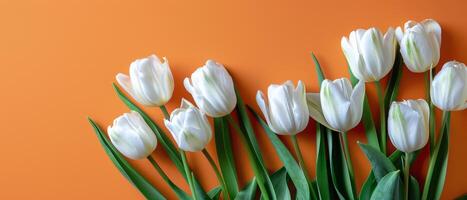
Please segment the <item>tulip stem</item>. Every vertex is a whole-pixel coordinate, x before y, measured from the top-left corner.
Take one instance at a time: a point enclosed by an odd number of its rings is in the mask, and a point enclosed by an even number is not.
[[[163,114],[165,119],[169,120],[170,119],[170,115],[166,107],[164,106],[166,105],[162,105],[161,107],[160,105],[160,108]]]
[[[228,194],[228,191],[226,187],[225,182],[218,168],[209,152],[204,148],[202,151],[203,154],[209,162],[215,173],[220,184],[222,188],[222,192],[225,200],[229,199],[230,194]]]
[[[293,145],[294,150],[298,160],[300,167],[301,167],[304,174],[308,182],[310,183],[309,176],[309,175],[306,169],[304,160],[300,149],[296,135],[292,135],[291,137]]]
[[[410,164],[411,154],[409,153],[405,153],[404,170],[404,187],[405,191],[404,196],[405,194],[405,199],[408,200],[409,192],[409,186],[410,168]]]
[[[346,159],[346,163],[350,179],[351,180],[352,190],[355,190],[355,184],[353,167],[350,154],[348,143],[348,139],[347,134],[346,132],[341,132],[343,133],[339,134],[341,141],[343,145],[344,155]],[[355,191],[352,192],[355,194]]]
[[[189,185],[194,200],[197,200],[197,197],[195,188],[193,182],[193,176],[191,171],[188,165],[187,159],[184,151],[182,150],[180,150],[180,152],[184,168],[186,176],[187,176],[187,181]]]
[[[386,128],[386,114],[384,102],[383,90],[381,85],[380,81],[376,81],[377,94],[379,103],[380,111],[380,127],[381,141],[381,145],[380,150],[381,148],[382,153],[386,154],[386,150],[387,142],[386,144],[387,139]]]
[[[150,154],[147,158],[159,174],[168,185],[172,186],[176,186],[169,178],[161,168],[151,155]]]
[[[425,73],[425,88],[426,96],[425,98],[429,106],[429,112],[430,110],[429,119],[429,131],[430,151],[430,157],[432,156],[435,148],[436,143],[435,134],[435,116],[433,103],[432,103],[430,95],[431,84],[432,74],[432,70],[430,67],[430,70]]]

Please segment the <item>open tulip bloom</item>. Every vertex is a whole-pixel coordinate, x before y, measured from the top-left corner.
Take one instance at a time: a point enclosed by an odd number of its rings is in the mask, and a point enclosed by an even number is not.
[[[259,115],[254,108],[246,105],[235,87],[234,82],[224,65],[213,60],[208,60],[183,81],[184,87],[193,98],[195,105],[182,98],[180,107],[170,113],[165,106],[171,98],[174,88],[174,80],[166,59],[161,60],[154,55],[134,61],[130,66],[129,75],[118,74],[116,78],[123,91],[114,84],[114,89],[119,97],[132,111],[119,116],[107,130],[107,135],[93,120],[89,120],[110,159],[120,171],[141,193],[148,200],[164,199],[167,191],[161,192],[146,179],[126,158],[138,160],[147,158],[162,179],[180,200],[254,199],[277,200],[295,198],[300,200],[317,199],[348,199],[352,200],[405,199],[438,200],[441,196],[446,178],[449,149],[451,111],[462,112],[467,106],[467,67],[463,63],[455,61],[446,62],[441,70],[431,70],[440,61],[441,27],[436,21],[430,19],[420,22],[408,21],[403,28],[388,28],[385,34],[375,28],[355,30],[341,40],[341,46],[350,69],[350,78],[326,79],[317,58],[313,55],[320,88],[318,93],[307,93],[304,82],[298,81],[296,87],[292,81],[270,85],[265,93],[257,91],[256,102],[263,115]],[[399,101],[398,93],[401,77],[402,64],[415,73],[426,72],[425,99]],[[357,152],[350,152],[348,136],[350,134],[365,135],[367,144],[357,142],[365,156],[369,159],[372,169],[361,188],[357,188],[351,156]],[[218,180],[218,185],[208,192],[200,185],[207,177],[197,177],[197,171],[190,168],[186,154],[195,154],[200,152],[205,156]],[[251,116],[258,121],[283,166],[274,173],[262,158],[272,156],[263,151],[263,142],[257,142],[257,130],[251,120]],[[308,168],[299,146],[298,132],[301,138],[316,137],[316,169]],[[429,150],[427,175],[419,181],[410,174],[411,165],[425,155],[417,153],[425,148]],[[371,82],[376,84],[379,107],[379,128],[377,128],[365,90],[365,84]],[[157,162],[166,162],[174,167],[188,184],[190,190],[185,190],[175,184]],[[247,185],[239,185],[237,165],[241,163],[248,163],[254,177]],[[154,121],[138,105],[161,108],[165,118]],[[232,137],[240,137],[248,160],[242,160],[232,146]],[[436,131],[434,114],[437,107],[443,111],[441,126]],[[158,153],[151,156],[158,143],[169,159],[158,159]],[[295,155],[284,144],[281,137],[290,137]],[[316,131],[305,131],[311,117],[316,123]],[[216,147],[216,158],[210,155],[206,146]],[[385,92],[380,81],[387,76],[388,80]],[[386,131],[395,150],[390,152]],[[352,131],[362,120],[363,128]],[[310,170],[315,170],[316,178],[309,175]],[[214,135],[215,145],[208,145]],[[169,133],[160,126],[163,122]],[[208,117],[212,117],[213,128]],[[174,136],[172,141],[168,135]],[[126,93],[135,101],[130,100]]]

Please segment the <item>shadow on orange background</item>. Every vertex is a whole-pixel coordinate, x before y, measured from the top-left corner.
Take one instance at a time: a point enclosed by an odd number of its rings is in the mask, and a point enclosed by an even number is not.
[[[318,91],[317,80],[310,55],[313,50],[320,60],[327,76],[333,78],[348,76],[344,57],[340,49],[340,38],[357,28],[379,27],[383,30],[401,25],[408,19],[422,20],[429,17],[438,20],[442,27],[442,63],[454,59],[467,63],[467,19],[463,14],[467,5],[465,1],[395,1],[377,4],[373,1],[354,1],[350,3],[340,3],[329,1],[290,1],[284,4],[273,1],[200,2],[150,1],[24,1],[2,0],[0,4],[0,71],[1,75],[0,84],[2,112],[0,118],[2,128],[0,146],[2,157],[0,168],[0,199],[128,199],[143,198],[120,174],[107,157],[86,120],[89,114],[105,128],[116,116],[128,111],[115,95],[111,85],[117,72],[127,72],[131,60],[154,53],[169,59],[176,83],[176,92],[167,107],[171,110],[178,107],[181,97],[189,97],[181,82],[207,59],[212,58],[224,63],[234,76],[247,103],[256,107],[254,96],[258,89],[265,90],[270,83],[280,83],[286,80],[304,80],[308,91]],[[451,199],[467,191],[466,172],[467,135],[463,124],[467,119],[467,111],[453,113],[449,164],[444,199]],[[362,183],[371,168],[355,142],[365,140],[363,130],[360,126],[350,134],[351,145],[358,185]],[[424,97],[423,74],[412,74],[404,68],[400,99]],[[207,190],[217,184],[214,173],[208,169],[208,163],[201,155],[190,153],[188,159]],[[308,130],[298,135],[310,173],[314,175],[315,149],[314,123],[310,123]],[[242,184],[252,177],[245,153],[236,136],[233,140],[237,164]],[[174,198],[170,190],[146,161],[131,162],[146,175],[166,196]],[[265,157],[269,170],[277,169],[281,164],[265,135],[258,132],[261,149],[270,156]],[[160,148],[153,154],[178,185],[188,188]],[[425,151],[412,171],[422,183],[427,164]],[[377,120],[376,93],[373,85],[367,83],[368,93]],[[161,122],[162,116],[158,109],[146,109],[156,121]],[[208,148],[214,154],[215,146],[212,141]]]

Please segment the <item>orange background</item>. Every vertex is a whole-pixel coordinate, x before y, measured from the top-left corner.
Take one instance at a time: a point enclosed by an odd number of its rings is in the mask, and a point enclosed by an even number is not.
[[[305,81],[308,91],[318,91],[317,80],[310,55],[313,50],[320,60],[329,78],[348,77],[345,61],[340,48],[340,38],[355,29],[375,26],[384,30],[401,25],[408,19],[421,20],[428,18],[435,18],[443,26],[441,63],[454,59],[467,63],[467,19],[464,13],[467,5],[465,1],[385,1],[377,4],[373,1],[351,1],[354,3],[341,3],[330,1],[225,1],[88,1],[80,0],[62,1],[54,0],[34,1],[4,0],[0,3],[0,86],[2,111],[0,115],[1,130],[0,150],[2,157],[0,168],[0,199],[140,199],[144,198],[119,173],[104,152],[85,117],[90,115],[105,128],[116,116],[128,111],[115,95],[111,85],[117,72],[128,72],[129,64],[135,59],[155,53],[169,59],[176,83],[176,92],[167,107],[171,110],[178,107],[181,97],[189,97],[181,81],[210,57],[225,64],[234,76],[247,103],[255,106],[254,95],[258,89],[265,90],[270,83],[280,83],[288,79]],[[467,152],[465,126],[467,111],[452,113],[452,131],[447,181],[443,198],[451,199],[467,191],[466,171],[467,165],[465,158]],[[369,170],[369,164],[356,144],[357,140],[365,141],[361,125],[350,134],[351,145],[358,185],[361,185]],[[404,68],[400,98],[424,98],[423,75],[410,73]],[[199,154],[189,154],[189,160],[207,190],[216,185],[215,173],[208,169],[208,162]],[[315,148],[314,126],[312,122],[305,132],[298,135],[310,171],[314,176]],[[236,136],[233,142],[242,185],[252,176],[243,147]],[[131,162],[146,175],[167,197],[175,197],[147,161]],[[265,135],[260,132],[258,136],[269,170],[276,170],[281,164]],[[188,188],[160,148],[153,154],[178,185]],[[427,163],[425,151],[411,170],[422,181]],[[367,84],[369,98],[377,118],[376,95],[373,85]],[[162,116],[158,109],[146,109],[159,124]],[[215,146],[212,141],[208,148],[215,155]]]

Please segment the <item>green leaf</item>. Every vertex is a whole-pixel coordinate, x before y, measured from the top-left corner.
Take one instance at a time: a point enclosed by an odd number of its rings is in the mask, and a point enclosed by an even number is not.
[[[319,62],[316,57],[313,53],[311,53],[313,61],[314,61],[315,66],[315,70],[317,74],[318,78],[319,85],[321,86],[321,82],[325,80],[325,76],[322,70]]]
[[[287,184],[287,170],[283,167],[271,175],[271,180],[275,189],[277,197],[277,199],[284,200],[289,200],[291,199],[291,195]]]
[[[398,170],[389,173],[380,180],[373,193],[371,197],[371,200],[390,200],[397,199],[399,198],[399,194],[397,194],[397,187],[399,186],[400,176],[400,171]]]
[[[409,199],[412,200],[419,200],[420,198],[420,191],[419,184],[415,177],[411,176],[410,178],[409,191]]]
[[[388,158],[382,153],[377,149],[369,145],[361,143],[358,143],[361,148],[370,162],[372,166],[372,171],[378,183],[386,174],[387,174],[396,170],[396,168],[389,158]]]
[[[396,49],[396,56],[394,64],[392,70],[391,75],[387,84],[387,87],[385,91],[384,102],[386,112],[390,106],[391,102],[395,101],[397,97],[399,88],[400,81],[402,76],[402,67],[403,61],[402,56],[399,50],[399,45]]]
[[[251,200],[255,199],[257,188],[256,178],[255,177],[239,192],[235,198],[235,200]]]
[[[212,199],[214,200],[218,200],[220,199],[220,195],[222,190],[220,186],[216,187],[209,191],[207,194],[211,200]]]
[[[119,89],[117,85],[113,83],[113,87],[118,96],[127,107],[131,110],[138,112],[153,131],[158,139],[158,143],[162,145],[169,157],[172,161],[176,167],[186,180],[188,178],[185,173],[182,161],[179,153],[177,148],[175,147],[173,143],[158,125],[153,121],[151,119],[146,113],[135,104],[129,100],[127,96]],[[197,179],[194,179],[194,183],[195,187],[199,194],[203,196],[203,197],[207,197],[206,193],[202,187]]]
[[[237,180],[237,175],[233,153],[228,125],[224,118],[214,118],[215,142],[217,151],[217,155],[220,167],[221,172],[225,182],[226,187],[230,196],[230,199],[234,199],[237,194],[239,190]]]
[[[372,146],[376,148],[379,148],[379,144],[377,131],[374,122],[371,111],[371,109],[368,98],[366,92],[365,94],[363,106],[362,121],[362,122],[364,126],[366,136],[368,143]],[[349,67],[350,79],[351,81],[353,86],[354,86],[358,83],[358,79],[354,76]]]
[[[265,199],[270,200],[276,200],[276,196],[273,185],[271,181],[263,160],[250,120],[246,111],[246,107],[237,89],[235,89],[237,98],[237,109],[239,117],[240,122],[240,126],[234,121],[231,115],[227,116],[231,125],[237,128],[237,132],[242,136],[243,141],[247,146],[246,148],[250,162],[256,177],[256,181]]]
[[[290,152],[275,133],[271,130],[265,121],[250,107],[248,107],[250,111],[262,126],[274,147],[278,155],[289,175],[293,183],[297,189],[297,199],[310,199],[309,186],[306,178],[303,171]]]
[[[316,172],[316,178],[318,190],[319,195],[320,199],[324,200],[331,199],[330,187],[328,171],[328,164],[326,156],[326,130],[325,132],[326,127],[318,123],[316,123],[316,132],[317,149]]]
[[[114,164],[124,176],[148,199],[153,200],[162,199],[166,198],[155,188],[151,185],[149,181],[136,171],[115,148],[111,143],[109,139],[105,135],[104,137],[104,133],[100,127],[90,118],[88,118],[89,123],[91,124],[97,136],[105,151],[110,158]]]
[[[444,186],[448,161],[449,144],[450,124],[450,112],[448,111],[443,114],[443,118],[442,127],[440,133],[440,138],[435,148],[432,156],[430,160],[429,166],[424,188],[422,199],[425,200],[440,199]]]
[[[374,175],[373,172],[370,172],[370,173],[363,185],[359,196],[359,200],[370,200],[373,192],[377,185],[377,183]]]
[[[352,184],[348,169],[346,165],[345,157],[343,154],[343,148],[339,136],[340,133],[334,132],[328,129],[327,130],[328,151],[329,157],[331,175],[334,187],[339,199],[343,200],[344,199],[354,199]]]

